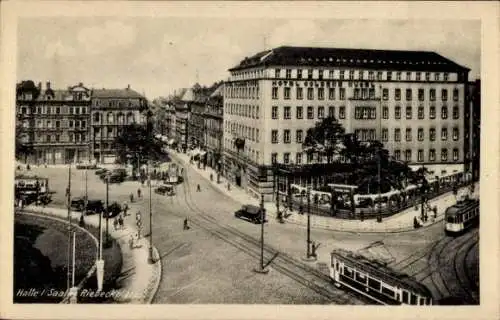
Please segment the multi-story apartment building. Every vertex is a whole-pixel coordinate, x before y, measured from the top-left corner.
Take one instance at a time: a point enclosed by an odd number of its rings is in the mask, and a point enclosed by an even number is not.
[[[207,150],[207,165],[219,172],[221,171],[222,161],[223,122],[223,94],[224,86],[222,83],[210,96],[207,101],[205,106],[204,119],[205,121],[204,144]]]
[[[195,92],[194,102],[192,100],[190,108],[191,113],[188,132],[189,132],[188,137],[189,142],[193,147],[202,149],[205,148],[205,114],[205,105],[208,97],[202,92]]]
[[[146,120],[143,112],[148,108],[146,97],[131,89],[129,85],[126,89],[93,89],[92,96],[91,127],[91,147],[93,158],[96,162],[105,163],[114,163],[116,159],[115,152],[113,148],[113,142],[116,136],[119,135],[124,126],[134,123],[142,123]]]
[[[478,181],[480,174],[480,132],[481,110],[481,80],[477,80],[468,84],[468,92],[467,105],[464,111],[465,116],[464,117],[466,122],[465,131],[466,157],[465,161],[466,171],[472,173],[472,177],[474,181]]]
[[[191,148],[191,144],[188,138],[189,136],[189,123],[191,115],[191,104],[194,100],[194,94],[192,89],[186,89],[182,96],[180,100],[175,103],[175,139],[178,146],[182,152],[186,152],[189,146]]]
[[[380,139],[393,156],[412,165],[425,165],[436,174],[463,170],[464,158],[464,114],[465,92],[469,70],[433,52],[372,50],[293,47],[278,47],[244,59],[235,67],[230,69],[231,77],[225,86],[224,103],[224,169],[227,175],[254,195],[271,194],[273,186],[271,166],[275,163],[302,165],[313,162],[302,150],[302,145],[307,129],[328,115],[332,115],[343,125],[347,132],[356,133],[361,140]]]
[[[32,81],[24,81],[17,85],[16,106],[17,120],[21,126],[25,142],[33,147],[33,153],[26,158],[27,163],[38,164],[62,164],[89,161],[89,147],[88,143],[89,131],[89,122],[91,91],[81,83],[66,89],[52,89],[50,82],[45,83],[47,88],[43,89],[40,82],[36,88]]]

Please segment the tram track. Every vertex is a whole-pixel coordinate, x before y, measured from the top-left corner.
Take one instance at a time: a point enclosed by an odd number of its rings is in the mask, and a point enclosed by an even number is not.
[[[478,235],[474,233],[476,235],[471,238],[477,238],[471,242],[467,242],[459,248],[454,256],[453,262],[453,266],[456,277],[458,284],[462,291],[471,303],[477,304],[479,299],[473,294],[474,287],[475,285],[474,281],[471,281],[471,277],[467,270],[466,261],[467,256],[478,243]]]
[[[293,258],[266,245],[264,248],[264,259],[277,271],[287,276],[308,288],[328,299],[333,303],[346,305],[347,304],[366,304],[372,302],[362,298],[352,293],[337,289],[331,283],[329,276]],[[189,185],[190,181],[186,172],[184,175],[183,190],[185,201],[185,205],[197,215],[189,218],[191,223],[205,230],[251,256],[256,258],[260,258],[260,242],[252,237],[232,227],[219,223],[217,219],[208,214],[197,206],[193,199]]]

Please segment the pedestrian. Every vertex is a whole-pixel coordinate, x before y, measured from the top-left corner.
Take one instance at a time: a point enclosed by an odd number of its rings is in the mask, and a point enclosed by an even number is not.
[[[124,221],[122,216],[121,213],[118,217],[118,222],[120,229],[123,229],[124,225]]]
[[[130,202],[133,203],[134,197],[132,193],[130,195]]]
[[[114,230],[116,231],[118,228],[118,219],[116,216],[113,222]]]
[[[65,196],[68,196],[70,194],[70,190],[68,186],[66,189]]]
[[[137,195],[140,200],[141,197],[141,191],[140,187],[137,191]]]
[[[124,202],[123,207],[124,216],[127,216],[128,206],[127,202]]]
[[[188,220],[189,219],[185,218],[183,224],[183,230],[189,230]]]
[[[210,177],[210,181],[213,181],[213,175],[211,172]]]
[[[201,190],[199,183],[197,186],[197,192],[200,192]]]

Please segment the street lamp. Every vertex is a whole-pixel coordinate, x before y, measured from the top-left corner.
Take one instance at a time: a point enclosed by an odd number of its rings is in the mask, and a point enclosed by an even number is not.
[[[68,230],[68,238],[67,259],[67,289],[69,292],[70,288],[70,267],[71,245],[71,230],[72,232],[71,223],[71,164],[69,164],[68,169],[68,186],[66,191],[67,201],[67,208]]]
[[[153,255],[153,239],[152,218],[152,194],[151,189],[152,191],[151,180],[150,160],[148,160],[148,165],[149,195],[149,220],[150,224],[149,226],[150,230],[149,249],[148,261],[151,265],[155,263],[155,259]]]
[[[264,196],[262,193],[261,196],[260,208],[261,218],[261,250],[259,267],[254,269],[255,273],[266,274],[270,271],[264,267],[264,233],[265,215],[264,200]]]
[[[106,201],[105,205],[106,223],[106,236],[105,247],[108,248],[110,247],[109,234],[109,213],[110,215],[109,208],[109,178],[110,176],[108,172],[105,177],[106,189]]]
[[[315,254],[312,254],[311,249],[310,227],[310,222],[311,202],[310,196],[311,194],[311,188],[309,185],[307,188],[307,237],[306,244],[307,246],[306,257],[303,258],[303,260],[308,261],[313,261],[317,260]]]

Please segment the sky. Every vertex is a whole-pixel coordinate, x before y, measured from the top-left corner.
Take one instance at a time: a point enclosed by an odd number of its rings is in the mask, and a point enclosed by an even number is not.
[[[50,81],[53,88],[64,88],[81,82],[90,88],[124,88],[130,85],[132,89],[144,94],[150,99],[171,94],[177,89],[193,86],[196,82],[206,86],[229,77],[228,69],[238,64],[240,60],[261,51],[282,45],[348,48],[415,50],[434,51],[470,69],[470,81],[480,77],[481,39],[481,25],[479,20],[429,20],[295,19],[207,17],[115,17],[111,18],[95,17],[27,17],[19,19],[17,38],[17,81],[32,79],[36,83]]]

